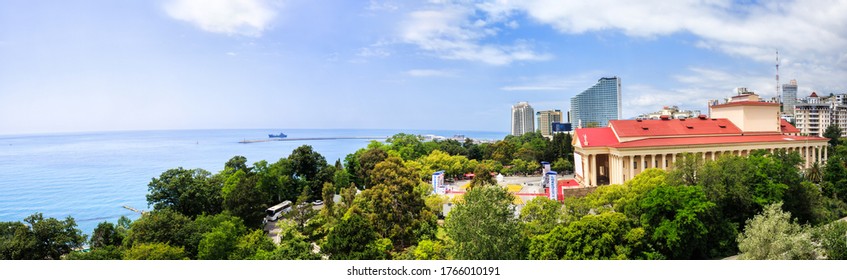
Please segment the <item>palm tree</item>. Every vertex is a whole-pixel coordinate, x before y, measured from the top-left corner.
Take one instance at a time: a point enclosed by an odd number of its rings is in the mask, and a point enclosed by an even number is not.
[[[822,171],[818,162],[814,162],[810,168],[806,170],[806,179],[814,183],[819,184],[821,181],[822,175]]]

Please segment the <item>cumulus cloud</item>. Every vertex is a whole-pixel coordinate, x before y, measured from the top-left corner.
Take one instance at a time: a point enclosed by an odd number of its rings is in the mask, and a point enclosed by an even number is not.
[[[793,69],[799,78],[817,83],[824,88],[845,88],[832,78],[847,72],[847,21],[843,20],[843,15],[847,13],[847,2],[835,0],[773,1],[747,3],[729,0],[688,0],[670,1],[656,0],[634,1],[613,1],[609,0],[583,1],[532,0],[518,1],[494,0],[476,4],[477,8],[490,14],[506,15],[521,13],[537,22],[548,25],[565,34],[578,34],[590,32],[617,31],[631,37],[650,38],[675,34],[690,34],[696,36],[695,46],[749,59],[759,62],[774,62],[774,51],[779,50],[783,59],[783,69]],[[815,77],[812,73],[825,75]]]
[[[506,65],[516,61],[532,61],[547,60],[552,57],[548,54],[536,52],[529,41],[518,41],[511,44],[503,44],[483,43],[484,39],[497,35],[500,31],[500,26],[509,25],[493,18],[471,18],[475,13],[475,8],[462,5],[446,4],[439,7],[411,12],[408,16],[408,20],[401,24],[401,37],[404,42],[412,44],[441,58],[453,60],[460,60],[475,61],[493,65]]]
[[[745,87],[749,90],[755,92],[764,98],[768,99],[775,96],[775,82],[770,78],[755,74],[731,73],[724,70],[690,67],[684,72],[671,77],[680,85],[673,88],[657,88],[649,84],[639,83],[628,84],[622,82],[623,108],[623,117],[634,117],[642,113],[654,112],[665,106],[678,106],[683,109],[701,110],[704,114],[707,110],[706,103],[711,99],[722,99],[734,95],[733,89],[737,87]]]
[[[260,36],[269,26],[276,16],[278,5],[277,1],[267,0],[171,0],[164,3],[163,7],[167,14],[175,19],[187,22],[207,32],[221,33],[231,35]]]
[[[520,1],[498,0],[469,1],[463,0],[433,0],[424,8],[410,13],[401,30],[403,41],[444,59],[478,61],[494,65],[505,65],[517,61],[533,61],[550,59],[551,55],[536,51],[531,41],[501,42],[499,36],[505,31],[521,27],[517,20],[528,20],[534,23],[549,26],[563,34],[582,34],[592,32],[619,32],[629,37],[649,39],[677,34],[694,35],[692,45],[761,63],[773,62],[775,50],[781,51],[783,77],[796,78],[824,91],[845,89],[841,77],[847,76],[847,22],[842,18],[847,12],[847,2],[836,0],[793,0],[754,2],[726,0],[684,0],[672,1],[660,0],[626,1],[601,0],[591,1],[527,0]],[[517,86],[506,88],[517,90],[534,88]],[[552,87],[542,86],[535,89],[544,89]]]

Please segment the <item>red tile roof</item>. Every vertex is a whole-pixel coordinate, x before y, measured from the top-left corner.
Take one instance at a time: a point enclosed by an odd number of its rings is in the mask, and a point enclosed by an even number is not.
[[[557,186],[560,187],[575,187],[579,186],[579,184],[576,180],[572,179],[559,179],[561,180],[557,180]]]
[[[738,101],[736,102],[730,102],[722,104],[714,105],[710,106],[713,108],[717,108],[730,107],[746,105],[751,106],[779,106],[779,104],[777,103],[773,103],[757,101]]]
[[[780,128],[782,133],[800,133],[800,130],[795,127],[792,125],[787,121],[783,119],[780,119]]]
[[[817,92],[812,92],[810,96],[808,97],[817,97],[819,96],[815,93]]]
[[[611,120],[609,122],[619,137],[643,137],[666,136],[706,135],[723,134],[741,134],[741,130],[728,119],[710,119],[691,118],[682,120],[681,119],[661,120]]]
[[[785,135],[774,134],[770,135],[755,135],[733,136],[712,136],[692,137],[670,138],[658,138],[638,140],[616,144],[609,147],[622,148],[647,147],[678,146],[703,145],[747,143],[782,142],[807,141],[828,141],[828,138],[801,136],[791,136]]]
[[[602,128],[578,128],[575,130],[576,138],[579,142],[582,147],[602,147],[614,145],[620,143],[610,127],[604,127]]]

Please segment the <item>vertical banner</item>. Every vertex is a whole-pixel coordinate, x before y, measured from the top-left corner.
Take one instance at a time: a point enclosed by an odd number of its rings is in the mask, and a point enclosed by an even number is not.
[[[557,172],[553,171],[550,171],[545,174],[546,179],[547,183],[547,187],[549,188],[549,198],[552,200],[557,200],[557,181],[556,176],[557,178]]]

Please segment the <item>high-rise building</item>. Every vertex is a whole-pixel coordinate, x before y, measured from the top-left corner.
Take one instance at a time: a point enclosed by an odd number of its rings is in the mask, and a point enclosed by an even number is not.
[[[797,128],[801,133],[812,136],[822,136],[828,126],[834,124],[840,127],[842,131],[842,137],[847,136],[847,105],[838,102],[836,96],[825,98],[819,97],[814,91],[810,96],[799,101],[794,107],[794,118]]]
[[[542,135],[546,137],[553,137],[553,123],[562,123],[562,112],[559,110],[546,110],[544,111],[540,111],[536,113],[538,122],[538,127]]]
[[[782,87],[782,113],[793,115],[794,113],[794,107],[797,103],[797,89],[798,89],[796,80],[792,79],[789,84],[783,84]]]
[[[621,83],[620,78],[616,77],[607,78],[603,77],[593,86],[587,89],[581,93],[571,98],[571,122],[583,127],[593,126],[600,127],[605,127],[610,120],[615,120],[620,119],[622,115],[621,102]]]
[[[520,102],[512,107],[511,130],[511,135],[519,136],[525,133],[531,132],[535,132],[534,119],[534,111],[532,107],[526,102]]]

